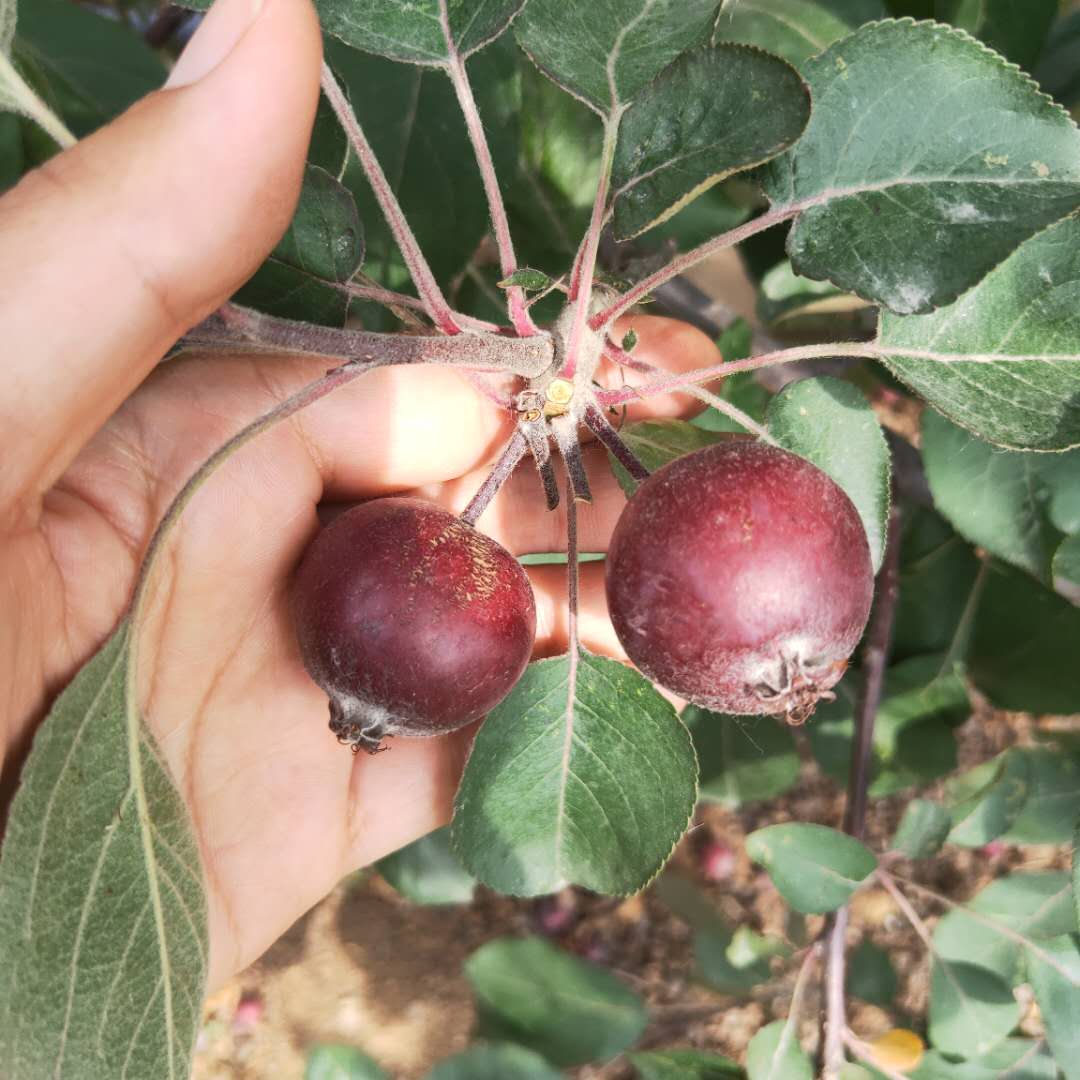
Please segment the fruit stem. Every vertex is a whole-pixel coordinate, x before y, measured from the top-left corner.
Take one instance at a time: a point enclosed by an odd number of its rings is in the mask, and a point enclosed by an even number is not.
[[[577,431],[578,421],[573,412],[551,419],[550,426],[566,466],[569,488],[575,501],[592,502],[591,492],[583,460]]]
[[[525,419],[519,422],[519,428],[525,435],[543,485],[548,511],[554,510],[559,504],[560,498],[558,485],[551,461],[549,434],[546,422],[542,416],[534,419]]]
[[[438,328],[448,335],[459,334],[461,329],[424,256],[414,233],[408,224],[400,205],[345,95],[328,64],[324,61],[322,68],[322,89],[358,158],[409,271],[427,313]]]
[[[471,526],[475,524],[524,456],[528,449],[528,440],[519,428],[512,435],[486,479],[460,516],[461,520]]]
[[[483,125],[467,73],[464,59],[459,51],[451,33],[447,0],[439,0],[440,18],[448,51],[448,61],[446,67],[464,118],[486,195],[503,277],[507,277],[518,268],[506,211]],[[524,290],[520,286],[507,289],[508,308],[511,321],[519,336],[525,337],[537,334],[537,328],[527,309]]]
[[[590,329],[598,330],[606,326],[660,285],[683,272],[714,253],[737,244],[760,232],[794,218],[800,212],[801,206],[770,211],[708,241],[672,260],[664,267],[637,283],[608,307],[592,316],[589,322]]]
[[[895,503],[889,513],[885,554],[877,579],[875,603],[862,654],[862,679],[855,706],[855,736],[852,743],[847,802],[843,823],[844,831],[859,840],[864,835],[876,716],[881,702],[899,589],[901,515]],[[846,1028],[845,975],[846,934],[850,911],[846,904],[827,919],[826,1013],[823,1046],[823,1080],[836,1080],[845,1062],[844,1035]]]
[[[634,480],[640,482],[645,480],[651,475],[649,471],[599,409],[590,402],[586,407],[584,417],[585,423],[588,428],[626,470]]]
[[[572,478],[568,469],[567,484],[567,592],[568,614],[568,651],[570,656],[571,670],[569,683],[572,688],[575,682],[577,660],[580,648],[578,618],[579,576],[579,561],[577,517],[577,497]]]
[[[377,358],[381,364],[427,363],[454,366],[485,372],[509,372],[526,377],[536,377],[552,365],[554,354],[554,344],[546,334],[527,339],[470,333],[452,336],[387,334],[322,326],[284,319],[228,303],[181,338],[179,349],[221,349],[231,351],[257,351],[319,356],[328,359],[370,361]]]

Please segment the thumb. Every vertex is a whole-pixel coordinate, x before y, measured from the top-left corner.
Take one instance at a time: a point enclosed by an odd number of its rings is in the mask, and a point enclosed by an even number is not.
[[[5,344],[5,379],[0,388],[0,427],[11,435],[9,451],[0,457],[0,506],[33,513],[40,497],[179,335],[219,305],[250,275],[283,234],[296,204],[318,93],[322,43],[311,0],[218,0],[181,56],[164,89],[145,98],[117,120],[24,178],[0,203],[0,338]]]

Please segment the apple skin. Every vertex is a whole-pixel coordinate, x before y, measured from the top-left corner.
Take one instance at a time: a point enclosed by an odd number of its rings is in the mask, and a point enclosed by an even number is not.
[[[330,695],[331,730],[355,749],[379,750],[383,735],[428,736],[451,732],[481,718],[506,697],[529,662],[535,634],[535,602],[529,581],[516,559],[499,544],[446,511],[416,498],[383,498],[352,508],[320,531],[305,552],[292,585],[292,610],[303,663],[314,681]]]
[[[652,680],[686,700],[713,711],[737,714],[775,714],[794,724],[805,722],[817,701],[839,680],[866,624],[873,596],[873,569],[867,538],[858,512],[844,491],[820,469],[801,457],[758,441],[739,440],[715,444],[667,463],[642,484],[627,505],[614,531],[605,564],[609,612],[619,639],[633,663]]]

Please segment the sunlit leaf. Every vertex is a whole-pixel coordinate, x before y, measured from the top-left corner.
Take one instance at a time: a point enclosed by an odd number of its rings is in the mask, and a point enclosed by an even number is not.
[[[788,1021],[774,1021],[758,1031],[751,1040],[747,1048],[746,1068],[749,1080],[812,1080],[813,1068],[809,1057],[798,1042],[796,1025]]]
[[[928,1021],[930,1041],[938,1049],[948,1054],[966,1058],[979,1056],[988,1052],[1011,1032],[1020,1019],[1020,1008],[1005,980],[984,968],[965,963],[953,963],[937,960],[933,963]]]

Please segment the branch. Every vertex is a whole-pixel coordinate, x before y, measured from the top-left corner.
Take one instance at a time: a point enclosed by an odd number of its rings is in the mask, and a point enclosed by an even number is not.
[[[328,64],[324,62],[322,69],[322,88],[362,166],[427,312],[436,326],[446,334],[457,334],[461,330],[434,276],[404,215],[400,205],[354,113]]]
[[[598,408],[590,403],[585,410],[584,421],[588,428],[626,470],[634,480],[640,482],[648,479],[650,472]]]
[[[636,284],[607,308],[594,315],[588,323],[596,331],[609,324],[658,286],[680,274],[716,252],[733,246],[773,226],[794,218],[801,208],[787,207],[779,211],[770,211],[708,241],[671,261],[667,265]]]
[[[503,277],[507,277],[517,269],[517,262],[504,203],[478,109],[467,74],[465,63],[454,41],[450,30],[447,0],[439,0],[440,17],[447,46],[449,59],[446,69],[454,88],[463,115],[479,169],[487,199]],[[531,336],[538,331],[527,309],[524,291],[521,287],[512,287],[506,291],[511,321],[519,336]]]
[[[624,108],[619,105],[605,121],[604,135],[599,178],[589,227],[575,263],[569,289],[569,297],[576,305],[567,344],[567,360],[561,373],[564,378],[572,379],[575,371],[578,351],[581,345],[587,324],[591,325],[588,316],[597,253],[609,188],[618,132]]]
[[[388,334],[320,326],[268,315],[229,303],[191,330],[177,343],[180,349],[207,349],[270,352],[364,361],[377,359],[387,364],[430,363],[468,368],[475,371],[511,372],[524,377],[536,377],[550,368],[554,357],[553,343],[547,335],[518,339],[493,335],[461,334],[452,336]]]
[[[878,575],[874,607],[862,655],[863,677],[855,707],[855,737],[852,743],[847,803],[843,823],[843,830],[858,840],[864,836],[875,721],[880,704],[892,635],[898,591],[900,562],[900,510],[895,504],[890,511],[884,560]],[[835,1080],[844,1064],[844,1033],[846,1029],[845,982],[845,952],[849,910],[845,903],[830,919],[828,924],[825,1038],[823,1052],[823,1080]]]
[[[474,526],[528,450],[528,442],[524,434],[519,430],[515,430],[483,484],[461,514],[460,519],[470,526]]]

